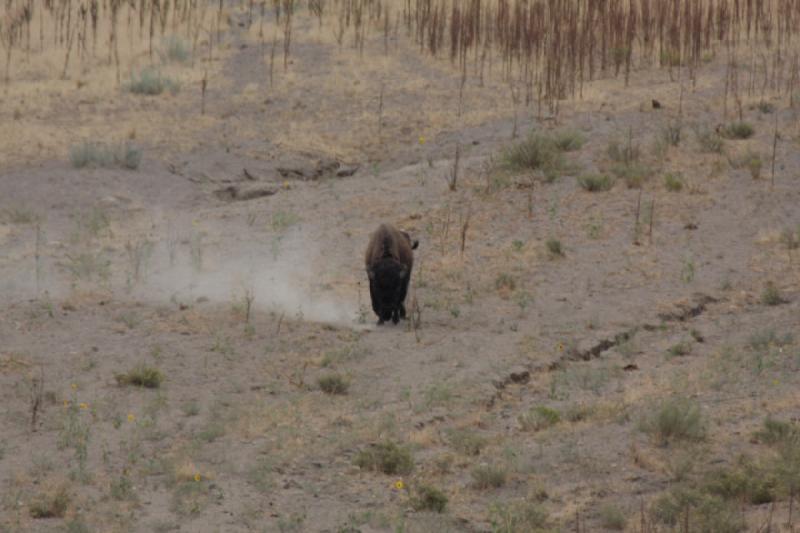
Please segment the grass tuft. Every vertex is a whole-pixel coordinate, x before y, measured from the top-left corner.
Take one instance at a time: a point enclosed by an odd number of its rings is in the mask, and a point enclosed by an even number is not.
[[[664,178],[665,188],[670,192],[679,192],[682,190],[684,182],[683,177],[680,173],[667,173]]]
[[[744,529],[743,520],[736,506],[715,495],[710,495],[694,489],[679,487],[673,489],[657,498],[651,507],[651,514],[655,521],[670,526],[676,526],[684,521],[688,512],[690,516],[693,530],[711,533],[738,533]]]
[[[493,465],[482,464],[474,468],[471,472],[471,476],[473,481],[473,485],[476,489],[483,490],[502,487],[506,483],[507,477],[507,471],[501,467]]]
[[[599,509],[599,516],[601,525],[606,529],[619,531],[623,531],[626,527],[627,521],[625,514],[616,505],[606,504]]]
[[[531,170],[541,172],[547,182],[552,182],[559,176],[566,167],[564,156],[557,143],[552,138],[539,134],[532,133],[528,138],[505,149],[501,155],[501,166],[507,170],[518,172]]]
[[[673,398],[665,401],[652,412],[648,414],[641,420],[640,428],[654,437],[660,445],[665,446],[676,440],[698,441],[705,439],[705,425],[698,405],[693,401],[682,398]]]
[[[416,490],[414,495],[411,499],[411,504],[415,511],[431,511],[439,513],[443,512],[449,500],[442,491],[434,487],[427,485],[420,485]]]
[[[117,166],[123,168],[134,170],[138,168],[141,162],[142,150],[138,147],[130,143],[125,143],[114,145],[109,145],[102,143],[86,141],[73,145],[70,149],[70,160],[73,167],[82,168],[89,166],[102,167],[110,167]]]
[[[700,146],[701,152],[708,153],[722,153],[724,145],[724,140],[716,131],[706,128],[696,130],[696,135],[698,143]]]
[[[523,431],[538,431],[546,429],[556,424],[561,420],[561,416],[557,410],[544,406],[538,406],[525,413],[522,414],[517,418]]]
[[[614,179],[607,175],[603,174],[586,174],[578,177],[577,179],[580,186],[587,191],[591,192],[608,191],[614,186]]]
[[[134,94],[153,95],[158,95],[167,90],[174,94],[177,93],[180,87],[179,83],[168,77],[163,76],[159,70],[151,66],[142,69],[138,75],[133,74],[130,82],[127,86],[128,90]]]
[[[338,374],[331,374],[320,377],[317,381],[319,388],[324,392],[331,395],[343,395],[347,393],[349,386],[349,381],[344,377]]]
[[[413,469],[414,465],[414,461],[410,451],[406,447],[401,447],[390,441],[386,441],[359,452],[354,461],[357,466],[363,469],[382,472],[389,475],[400,474],[409,474]]]
[[[776,420],[768,416],[764,422],[764,427],[755,433],[755,437],[761,442],[770,445],[779,445],[785,443],[789,443],[796,442],[800,445],[800,426],[794,423]]]
[[[159,388],[163,380],[163,375],[157,368],[141,365],[123,374],[117,374],[115,378],[118,384],[122,386],[129,385],[148,388]]]
[[[520,502],[511,504],[497,503],[490,506],[489,513],[492,526],[493,533],[512,533],[533,532],[547,530],[548,524],[548,516],[546,512],[540,504],[527,502]]]
[[[774,283],[770,281],[766,285],[762,293],[762,297],[761,299],[763,304],[769,306],[776,306],[781,304],[786,303],[777,287]]]
[[[565,254],[561,242],[557,239],[551,238],[546,241],[545,245],[547,250],[552,257],[563,257]]]
[[[722,128],[720,132],[722,136],[728,139],[741,140],[750,138],[755,132],[755,131],[752,125],[743,121],[736,121],[738,122],[733,122]]]
[[[582,148],[586,141],[585,137],[580,132],[573,130],[562,130],[554,134],[552,138],[557,149],[563,152],[568,152],[580,150]]]
[[[487,443],[486,439],[475,432],[467,429],[452,429],[447,434],[449,443],[452,448],[461,453],[468,456],[475,456],[479,455],[482,449]]]
[[[190,46],[185,40],[176,35],[166,36],[163,42],[162,60],[171,62],[184,63],[188,61],[191,55]]]
[[[615,164],[611,169],[612,173],[619,179],[623,180],[626,184],[628,188],[640,188],[647,179],[653,172],[649,167],[637,162],[633,161],[631,162]]]
[[[66,487],[60,487],[54,491],[41,495],[30,504],[29,511],[32,518],[40,519],[47,518],[64,518],[71,498]]]

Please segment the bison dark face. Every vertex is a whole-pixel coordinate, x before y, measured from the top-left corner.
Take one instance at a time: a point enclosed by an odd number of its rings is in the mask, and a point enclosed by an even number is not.
[[[405,318],[404,302],[407,290],[409,278],[409,272],[407,267],[395,260],[388,258],[375,263],[368,271],[370,283],[370,292],[373,310],[379,318],[378,325],[389,320],[396,324],[400,318]]]
[[[381,224],[377,230],[372,234],[365,256],[365,262],[370,284],[370,292],[373,310],[379,318],[378,325],[390,320],[396,324],[400,318],[405,318],[406,312],[404,305],[413,266],[413,250],[417,248],[418,242],[411,239],[408,233],[397,229],[388,224]]]

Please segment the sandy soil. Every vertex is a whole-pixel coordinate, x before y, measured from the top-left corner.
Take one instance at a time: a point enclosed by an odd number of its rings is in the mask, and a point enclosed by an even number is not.
[[[756,94],[745,102],[744,118],[756,128],[751,139],[727,142],[723,154],[702,153],[693,130],[726,122],[719,97],[725,62],[712,60],[684,90],[661,69],[638,69],[627,86],[612,77],[592,83],[579,101],[564,101],[557,119],[518,105],[518,132],[578,130],[587,142],[566,157],[583,170],[566,172],[551,184],[491,169],[512,138],[515,108],[500,76],[467,81],[461,117],[457,112],[459,72],[447,61],[421,55],[400,37],[386,56],[376,35],[363,56],[316,26],[316,18],[299,14],[288,69],[278,56],[270,82],[270,40],[243,26],[247,7],[231,6],[213,60],[164,67],[184,83],[177,94],[138,96],[115,85],[115,69],[99,60],[60,80],[56,60],[31,59],[3,91],[0,121],[13,124],[0,138],[0,402],[0,531],[504,531],[557,530],[671,531],[653,516],[659,498],[682,486],[698,487],[712,469],[735,468],[743,455],[767,463],[777,452],[754,435],[768,417],[797,424],[800,377],[800,258],[790,239],[800,239],[800,161],[796,112],[782,95],[769,94],[774,112],[761,113]],[[420,317],[397,326],[375,327],[361,257],[370,232],[383,220],[402,226],[420,240],[410,298]],[[621,179],[605,193],[581,189],[575,174],[608,171],[610,141],[625,143],[630,131],[651,171],[641,188],[628,188]],[[68,150],[80,140],[134,141],[144,151],[140,168],[72,168]],[[646,429],[648,420],[676,395],[698,405],[704,438],[662,442]],[[767,503],[735,503],[742,530],[790,531],[789,496],[777,491]],[[411,452],[412,471],[389,475],[357,467],[358,454],[388,440]],[[164,381],[153,389],[120,384],[117,376],[142,366],[158,369]],[[422,485],[439,488],[449,501],[442,514],[418,509],[415,500]],[[680,99],[683,125],[681,142],[654,156],[653,145],[677,114]],[[39,518],[33,509],[62,492],[67,503],[61,517]],[[350,385],[345,395],[326,395],[317,380],[335,373]],[[764,156],[760,180],[735,162],[750,150]],[[502,473],[497,487],[476,487],[480,467]],[[456,143],[462,146],[457,190],[447,190]],[[773,184],[770,167],[775,119],[780,131]],[[666,173],[682,174],[682,190],[666,190]],[[563,256],[548,252],[547,240],[560,240]],[[536,424],[544,411],[558,413],[558,421]],[[209,79],[203,116],[199,79]],[[141,50],[125,62],[148,64]],[[376,110],[384,86],[381,126]]]

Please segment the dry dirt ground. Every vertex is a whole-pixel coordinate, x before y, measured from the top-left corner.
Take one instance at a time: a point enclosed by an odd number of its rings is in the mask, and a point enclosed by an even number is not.
[[[581,101],[564,100],[557,118],[514,104],[499,75],[467,82],[458,114],[459,72],[446,60],[431,59],[398,37],[384,56],[382,36],[368,41],[363,56],[304,12],[298,15],[287,69],[278,51],[270,81],[271,22],[263,45],[256,26],[244,27],[246,6],[230,6],[210,61],[200,47],[193,62],[162,67],[183,84],[178,92],[145,97],[127,92],[103,59],[76,66],[60,81],[60,59],[22,58],[1,93],[0,252],[0,531],[738,531],[794,531],[789,508],[798,479],[797,430],[800,407],[800,155],[796,110],[775,94],[745,97],[743,116],[756,130],[748,140],[724,140],[722,153],[704,152],[694,131],[728,122],[720,103],[725,62],[714,58],[698,72],[696,83],[671,81],[666,69],[635,70],[629,86],[611,76],[587,86]],[[420,240],[410,298],[417,317],[396,326],[375,327],[361,258],[369,234],[383,220],[405,227]],[[503,150],[533,128],[544,134],[573,130],[586,140],[580,149],[564,154],[573,166],[551,183],[496,169]],[[619,179],[609,191],[588,192],[576,175],[607,171],[612,143],[637,146],[648,177],[638,189]],[[143,152],[139,169],[72,167],[69,147],[84,141],[133,141]],[[160,387],[127,385],[121,375],[146,368],[161,374]],[[682,128],[679,144],[656,146],[681,106]],[[397,444],[383,471],[369,470],[364,458],[387,448]],[[341,378],[344,394],[323,393],[320,377]],[[447,189],[457,142],[461,147],[456,191]],[[740,161],[754,153],[763,159],[759,180]],[[141,49],[124,60],[132,67],[152,61]],[[438,493],[424,497],[427,486],[448,499],[442,513],[435,512]],[[776,116],[780,135],[771,179],[772,149]],[[681,177],[680,191],[664,186],[667,173]],[[200,79],[209,83],[202,116]]]

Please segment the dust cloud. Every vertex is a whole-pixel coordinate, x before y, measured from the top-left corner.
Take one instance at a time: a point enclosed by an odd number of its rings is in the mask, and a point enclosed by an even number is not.
[[[301,227],[289,228],[279,233],[242,235],[240,226],[234,231],[205,224],[199,229],[186,219],[180,224],[162,219],[148,224],[146,231],[115,232],[112,239],[80,245],[65,246],[61,241],[45,242],[38,254],[31,248],[15,250],[16,260],[1,264],[0,296],[12,299],[34,299],[44,295],[56,299],[67,298],[72,291],[110,290],[115,300],[130,300],[158,304],[171,303],[192,304],[204,301],[224,305],[241,305],[249,296],[254,311],[279,313],[290,319],[327,323],[362,329],[368,302],[360,302],[356,265],[336,265]]]

